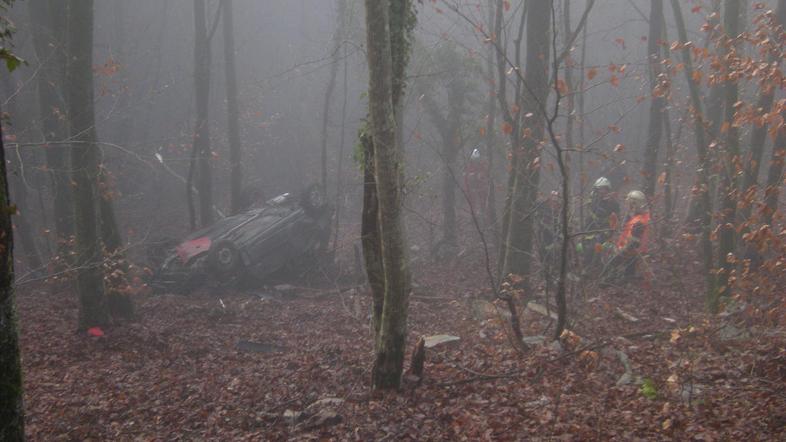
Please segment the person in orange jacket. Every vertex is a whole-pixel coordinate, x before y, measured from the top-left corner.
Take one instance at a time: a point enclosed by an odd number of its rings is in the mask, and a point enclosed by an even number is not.
[[[636,276],[636,269],[642,258],[648,251],[651,214],[648,209],[645,195],[641,191],[635,190],[628,193],[626,200],[628,211],[620,236],[616,243],[616,253],[607,266],[605,273],[616,280],[629,280]]]

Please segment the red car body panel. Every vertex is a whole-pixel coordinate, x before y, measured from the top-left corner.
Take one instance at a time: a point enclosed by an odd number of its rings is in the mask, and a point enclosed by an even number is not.
[[[192,258],[209,250],[211,245],[211,239],[208,237],[200,237],[180,244],[176,248],[176,252],[182,263],[187,263]]]

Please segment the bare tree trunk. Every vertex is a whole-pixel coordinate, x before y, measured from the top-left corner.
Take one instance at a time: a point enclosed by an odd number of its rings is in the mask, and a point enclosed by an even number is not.
[[[574,133],[573,129],[575,120],[575,93],[573,85],[573,60],[569,55],[566,59],[564,69],[564,79],[567,91],[566,121],[565,132],[565,147],[569,149],[574,149]],[[572,32],[571,27],[571,17],[570,13],[571,5],[571,0],[564,0],[563,5],[563,43],[566,47],[565,50],[570,51],[568,45],[572,44],[570,37]]]
[[[30,266],[30,270],[37,273],[43,268],[41,258],[33,236],[30,213],[28,210],[33,204],[28,204],[27,185],[22,176],[22,169],[24,165],[20,159],[18,166],[18,170],[15,175],[12,171],[13,181],[13,198],[17,207],[20,208],[14,223],[15,230],[18,235],[24,254],[26,264]],[[12,168],[15,162],[11,161]]]
[[[2,128],[0,126],[0,270],[0,329],[0,370],[2,377],[0,384],[0,440],[17,441],[24,441],[24,426],[22,370],[21,366],[14,292],[13,239],[11,215],[13,211],[9,196]]]
[[[360,142],[363,149],[363,205],[361,223],[361,241],[367,277],[372,296],[372,328],[375,338],[379,335],[384,301],[384,275],[381,256],[381,241],[378,221],[379,213],[376,185],[374,151],[374,141],[369,129],[360,133]]]
[[[31,271],[38,272],[42,269],[42,262],[33,234],[33,222],[30,216],[32,204],[28,204],[27,191],[29,186],[25,170],[26,164],[33,161],[30,155],[23,155],[18,146],[17,146],[8,164],[11,168],[11,177],[9,182],[12,192],[11,197],[16,203],[17,208],[22,208],[16,212],[17,217],[13,227],[18,235],[24,254],[26,264],[30,266]],[[19,114],[15,99],[6,98],[8,118],[12,127],[14,122],[23,121],[23,116]],[[10,73],[4,73],[2,80],[3,91],[5,97],[11,97],[13,90]]]
[[[461,119],[467,91],[464,82],[458,78],[450,78],[445,88],[447,95],[447,114],[443,113],[441,105],[436,102],[429,90],[422,95],[422,102],[425,110],[440,135],[441,140],[442,180],[441,188],[443,218],[442,223],[442,237],[440,241],[445,250],[454,250],[457,244],[456,199],[456,160],[462,145],[460,141],[462,123]],[[451,61],[447,59],[448,55],[443,55],[443,64],[439,66],[443,69],[448,70],[461,69],[457,58]],[[474,211],[478,209],[474,207],[470,208]],[[468,203],[472,204],[471,197]]]
[[[489,85],[486,123],[485,130],[485,139],[488,162],[487,177],[488,177],[487,214],[488,223],[493,240],[495,250],[498,254],[500,247],[500,238],[496,208],[496,196],[494,162],[495,158],[496,144],[495,129],[497,108],[496,103],[496,89],[494,65],[494,59],[495,49],[493,44],[489,44],[488,48],[486,68],[488,77],[487,81]],[[494,29],[495,12],[494,4],[494,0],[488,0],[488,6],[489,12],[487,25],[489,29]]]
[[[584,213],[585,205],[585,186],[588,182],[585,169],[585,157],[584,152],[586,140],[585,139],[585,117],[584,113],[585,109],[585,75],[588,23],[585,23],[582,33],[582,42],[580,68],[580,76],[578,101],[579,129],[579,140],[580,144],[579,159],[579,177],[578,181],[579,205],[579,226],[585,226],[585,217]]]
[[[723,110],[723,98],[722,89],[719,84],[712,84],[709,89],[709,95],[704,97],[704,106],[706,110],[706,114],[703,118],[706,129],[707,140],[710,144],[714,143],[719,144],[718,136]],[[710,28],[704,45],[705,49],[709,49],[710,45],[717,37],[716,29],[719,24],[721,0],[712,0],[712,12],[708,21]],[[701,225],[701,207],[702,203],[694,195],[689,208],[687,223],[694,224],[697,220]],[[716,182],[716,174],[708,175],[708,190],[710,201],[714,201]],[[708,153],[708,161],[707,166],[712,167],[716,159],[714,152],[711,149]]]
[[[34,47],[41,71],[36,78],[41,129],[44,142],[66,140],[68,131],[67,123],[59,114],[67,108],[64,98],[66,91],[64,87],[66,71],[66,30],[65,21],[67,2],[60,0],[29,0],[28,5],[31,21],[35,29],[32,33]],[[51,190],[53,197],[53,216],[55,237],[58,252],[64,259],[69,256],[66,245],[68,239],[74,232],[73,207],[68,169],[68,151],[61,148],[48,148],[44,149]]]
[[[343,42],[344,20],[346,13],[345,0],[337,0],[337,22],[333,37],[333,44],[331,50],[331,61],[328,81],[323,102],[323,109],[320,142],[321,144],[321,180],[322,190],[326,195],[327,191],[327,177],[328,173],[327,160],[328,130],[330,107],[332,101],[332,97],[335,87],[340,58],[339,53]]]
[[[235,56],[233,0],[222,0],[223,14],[222,18],[226,84],[227,106],[228,119],[227,123],[228,133],[230,169],[230,214],[237,214],[243,209],[242,194],[242,147],[240,137],[238,91]]]
[[[768,126],[766,120],[760,125],[754,125],[751,132],[750,145],[750,149],[745,166],[742,188],[743,195],[749,192],[756,192],[758,185],[758,178],[768,130]],[[760,116],[765,114],[771,111],[774,99],[775,88],[771,86],[766,86],[761,91],[756,106]],[[782,27],[786,26],[786,2],[779,0],[776,15],[777,25]],[[742,210],[741,218],[744,222],[749,219],[751,214],[752,205],[746,205]],[[769,58],[769,63],[780,64],[781,60],[772,53]],[[776,142],[774,150],[778,150],[779,146]]]
[[[366,0],[367,52],[369,71],[369,102],[374,151],[375,174],[379,208],[378,217],[385,289],[379,332],[376,338],[375,359],[372,375],[373,387],[382,389],[397,388],[400,384],[406,340],[407,313],[410,287],[405,234],[402,216],[402,187],[403,154],[397,134],[397,119],[395,110],[403,89],[403,67],[406,63],[408,41],[405,35],[410,6],[408,1],[393,6],[386,0]]]
[[[645,149],[641,173],[643,178],[642,189],[649,199],[653,199],[656,191],[657,175],[657,160],[660,147],[663,128],[663,114],[665,106],[665,91],[659,90],[659,84],[661,72],[660,63],[661,58],[659,42],[662,38],[663,30],[662,14],[663,4],[662,0],[651,0],[650,6],[648,46],[649,80],[651,96],[647,142]]]
[[[71,157],[72,179],[76,192],[74,192],[77,263],[77,283],[80,301],[79,328],[83,329],[109,323],[109,314],[104,293],[102,262],[102,253],[100,245],[97,194],[99,171],[99,151],[95,143],[96,139],[94,113],[92,60],[93,42],[93,0],[73,0],[69,2],[68,23],[69,34],[68,43],[69,52],[68,75],[68,91],[69,115],[71,139],[76,142],[71,146]]]
[[[208,33],[206,22],[205,0],[194,0],[195,38],[195,50],[194,54],[195,68],[195,81],[196,113],[195,133],[193,147],[196,153],[197,172],[196,186],[199,198],[199,223],[202,227],[209,226],[213,221],[212,179],[211,166],[212,152],[211,152],[208,114],[209,110],[210,66],[211,58]],[[188,191],[190,196],[190,187]]]
[[[448,250],[457,246],[456,216],[455,179],[455,169],[457,153],[452,143],[443,141],[443,157],[444,167],[442,177],[442,198],[443,220],[443,236],[442,238],[443,246],[447,246]]]
[[[670,225],[672,220],[675,201],[674,200],[675,193],[673,179],[675,147],[675,141],[672,137],[672,132],[670,116],[669,110],[664,108],[663,129],[666,140],[666,148],[664,166],[664,180],[663,184],[664,204],[664,219],[662,233],[662,238],[667,237],[670,233]]]
[[[711,312],[717,312],[719,297],[730,294],[728,285],[729,277],[734,268],[734,264],[727,259],[735,252],[735,239],[736,205],[739,192],[739,180],[737,176],[736,169],[739,158],[739,138],[738,129],[734,123],[735,105],[738,100],[738,86],[735,80],[727,79],[723,87],[724,91],[724,126],[728,126],[723,154],[721,181],[719,189],[721,193],[721,210],[720,217],[718,266],[721,270],[718,275],[718,295],[711,300],[710,307]],[[724,27],[725,35],[721,43],[723,57],[735,57],[735,41],[738,33],[739,25],[740,6],[738,0],[726,0],[724,4]],[[730,69],[731,65],[725,68]]]
[[[767,184],[765,191],[765,203],[764,224],[772,225],[775,212],[777,211],[780,188],[783,184],[784,180],[784,163],[786,160],[786,128],[782,127],[777,134],[774,145],[770,166],[768,171]],[[780,113],[785,120],[786,118],[786,111]]]
[[[534,163],[540,159],[540,144],[545,132],[545,116],[539,109],[544,107],[550,91],[548,79],[550,51],[551,14],[553,0],[545,0],[530,3],[527,19],[526,62],[527,67],[523,81],[526,91],[522,91],[523,97],[521,111],[524,115],[533,114],[532,118],[525,118],[522,122],[527,133],[523,140],[520,148],[512,153],[515,158],[513,173],[513,182],[510,190],[511,196],[507,236],[504,247],[505,251],[503,270],[503,274],[512,273],[526,277],[529,273],[533,240],[533,215],[539,185],[540,167]]]
[[[122,238],[115,213],[111,197],[111,184],[102,165],[103,156],[99,150],[98,154],[99,168],[99,188],[98,201],[100,221],[100,228],[102,241],[108,252],[113,253],[118,252],[122,245]]]
[[[349,92],[348,87],[348,53],[345,46],[344,50],[342,90],[343,92],[342,99],[340,133],[340,139],[338,151],[338,164],[336,170],[336,184],[334,230],[333,253],[334,257],[338,246],[343,192],[343,183],[342,179],[343,175],[344,146],[345,142],[347,109]]]
[[[694,132],[696,139],[696,149],[698,158],[697,171],[697,192],[694,196],[701,234],[700,241],[705,278],[706,292],[706,297],[708,304],[713,304],[716,291],[716,284],[713,269],[713,249],[711,240],[712,218],[712,202],[709,189],[709,155],[705,129],[705,122],[699,90],[699,86],[693,77],[693,67],[690,49],[686,44],[688,42],[686,29],[680,5],[678,0],[671,0],[672,7],[678,32],[679,41],[682,47],[682,59],[684,66],[684,71],[689,88],[694,122]]]
[[[764,224],[772,225],[774,215],[777,209],[780,190],[784,180],[783,172],[786,159],[786,127],[781,127],[777,134],[774,142],[769,170],[768,169],[767,184],[765,190],[765,197]],[[777,8],[777,19],[780,26],[786,28],[786,0],[779,0]],[[786,110],[781,112],[782,118],[786,119]]]

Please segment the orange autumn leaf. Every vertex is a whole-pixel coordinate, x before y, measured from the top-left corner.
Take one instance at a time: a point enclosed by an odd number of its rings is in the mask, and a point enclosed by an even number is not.
[[[592,80],[597,74],[597,69],[595,68],[590,68],[587,73],[587,78],[588,80]]]
[[[623,151],[625,147],[624,144],[620,143],[614,147],[614,152],[621,152]]]
[[[595,243],[594,248],[595,253],[597,253],[599,254],[603,252],[603,248],[602,244],[598,243]]]
[[[511,134],[513,129],[512,125],[507,122],[503,122],[501,126],[502,132],[507,135],[509,135]]]
[[[480,127],[479,130],[480,136],[485,136],[486,132],[486,128],[484,127]]]
[[[694,71],[692,74],[692,80],[696,83],[700,83],[703,75],[701,71]]]
[[[620,81],[618,77],[616,75],[612,75],[610,79],[610,83],[615,87],[619,86]]]
[[[561,79],[558,79],[556,85],[557,89],[560,94],[564,96],[568,93],[568,89],[567,85],[565,81]]]

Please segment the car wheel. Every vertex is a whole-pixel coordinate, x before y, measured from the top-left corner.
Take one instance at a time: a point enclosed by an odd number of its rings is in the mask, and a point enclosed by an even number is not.
[[[300,199],[301,204],[305,211],[312,214],[321,211],[326,205],[326,199],[322,188],[318,184],[313,184],[304,191]]]
[[[227,279],[236,276],[239,272],[241,265],[239,252],[236,247],[231,241],[225,240],[220,240],[212,245],[208,257],[208,266],[220,279]]]

